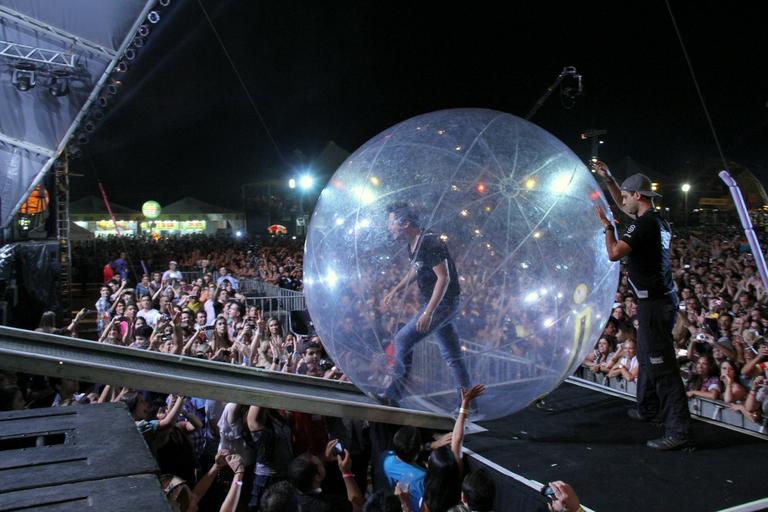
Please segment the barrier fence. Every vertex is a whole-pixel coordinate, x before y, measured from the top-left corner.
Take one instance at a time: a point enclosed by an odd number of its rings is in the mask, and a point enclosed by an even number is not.
[[[711,400],[699,397],[691,397],[689,401],[689,410],[691,414],[706,419],[722,423],[729,426],[764,435],[768,435],[768,429],[766,418],[762,419],[760,423],[753,422],[738,412],[731,410],[728,404],[720,400]],[[637,388],[635,382],[628,382],[622,378],[609,378],[603,374],[596,374],[584,367],[580,367],[573,376],[576,378],[636,397]]]

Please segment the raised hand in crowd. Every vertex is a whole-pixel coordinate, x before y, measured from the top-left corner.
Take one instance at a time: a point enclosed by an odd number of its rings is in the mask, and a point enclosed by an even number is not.
[[[582,510],[579,499],[574,489],[567,483],[560,481],[554,481],[549,483],[549,486],[554,493],[554,498],[548,505],[549,510],[553,512],[577,512]]]

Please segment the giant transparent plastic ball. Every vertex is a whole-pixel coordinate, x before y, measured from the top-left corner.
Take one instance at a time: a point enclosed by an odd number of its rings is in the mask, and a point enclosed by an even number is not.
[[[487,392],[477,401],[478,411],[473,420],[496,418],[513,413],[554,389],[579,366],[595,342],[611,310],[620,270],[606,256],[602,228],[594,212],[594,204],[607,205],[600,188],[586,166],[562,142],[538,126],[512,115],[483,109],[461,109],[434,112],[409,119],[374,137],[343,162],[321,194],[308,230],[304,262],[306,301],[313,323],[336,364],[367,394],[381,394],[391,383],[395,366],[393,341],[397,332],[423,305],[415,282],[386,306],[381,301],[410,268],[406,241],[394,241],[387,228],[387,205],[405,201],[419,211],[421,228],[443,239],[455,263],[461,290],[461,308],[455,320],[470,381],[487,385]],[[403,407],[450,413],[458,406],[456,384],[433,334],[414,346],[412,369],[404,383]]]

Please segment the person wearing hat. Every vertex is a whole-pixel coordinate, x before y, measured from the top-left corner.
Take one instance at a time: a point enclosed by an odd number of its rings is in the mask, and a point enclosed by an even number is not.
[[[169,263],[169,269],[164,272],[162,276],[162,280],[169,283],[172,279],[181,280],[182,276],[181,272],[177,270],[177,265],[178,265],[176,261],[171,260]]]
[[[653,200],[660,195],[652,191],[650,179],[642,174],[631,175],[619,187],[605,163],[594,160],[591,165],[596,174],[603,180],[617,206],[633,220],[620,238],[616,239],[613,226],[602,207],[596,205],[596,213],[603,226],[607,252],[610,260],[615,262],[627,256],[628,283],[638,301],[637,312],[638,325],[637,340],[637,354],[640,366],[637,389],[637,408],[628,411],[630,417],[639,421],[660,422],[664,425],[664,436],[647,442],[648,447],[661,450],[692,448],[693,442],[690,432],[690,417],[687,399],[678,367],[672,334],[678,308],[678,300],[670,267],[671,226],[656,213]]]

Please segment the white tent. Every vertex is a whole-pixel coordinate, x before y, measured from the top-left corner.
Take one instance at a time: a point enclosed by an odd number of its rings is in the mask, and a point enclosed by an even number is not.
[[[61,153],[88,111],[106,85],[114,68],[126,51],[157,0],[0,0],[0,226],[6,226],[30,193]]]
[[[69,240],[74,241],[93,240],[95,237],[94,233],[71,222],[70,220],[69,225]],[[31,239],[43,239],[47,238],[46,230],[44,225],[41,225],[36,228],[28,232],[28,237]]]

